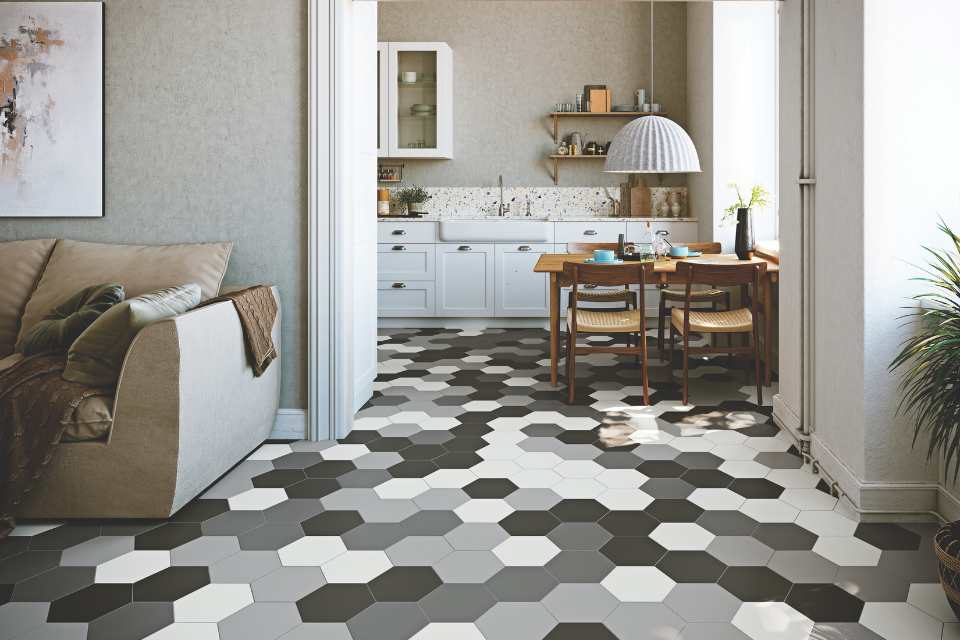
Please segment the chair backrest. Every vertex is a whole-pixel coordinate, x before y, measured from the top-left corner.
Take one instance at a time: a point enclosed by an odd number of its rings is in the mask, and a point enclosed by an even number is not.
[[[682,247],[685,246],[692,251],[698,251],[704,254],[720,254],[722,250],[721,242],[692,242],[690,243],[683,243]]]
[[[595,250],[614,250],[618,249],[618,243],[595,243],[569,242],[566,246],[567,253],[577,254],[584,253],[591,253]]]
[[[676,269],[678,278],[688,284],[708,284],[716,286],[759,285],[760,280],[766,272],[766,262],[762,261],[752,262],[732,262],[728,264],[708,264],[689,261],[678,261]]]
[[[565,280],[573,284],[575,291],[578,284],[586,284],[606,286],[635,284],[644,285],[648,280],[652,280],[654,266],[653,262],[639,262],[611,265],[584,264],[573,262],[563,262]]]

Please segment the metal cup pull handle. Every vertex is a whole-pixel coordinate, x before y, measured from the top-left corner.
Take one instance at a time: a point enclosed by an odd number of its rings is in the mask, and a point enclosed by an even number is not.
[[[402,282],[396,282],[392,284],[392,288],[398,289],[402,289],[406,288],[406,284]]]
[[[583,235],[588,236],[595,236],[599,233],[597,231],[592,229],[587,229],[589,230],[585,230]]]
[[[460,251],[472,251],[472,247],[467,245],[463,245],[458,247],[459,252]]]
[[[526,245],[525,245],[517,247],[519,248],[517,249],[524,252],[531,251],[531,247]]]
[[[394,251],[406,251],[407,247],[403,245],[396,245],[392,247],[393,252]]]
[[[392,235],[401,236],[407,235],[406,234],[406,230],[402,229],[396,229],[392,231]]]

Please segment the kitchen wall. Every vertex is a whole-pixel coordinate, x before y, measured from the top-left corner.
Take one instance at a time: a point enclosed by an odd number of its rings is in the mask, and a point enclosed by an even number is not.
[[[203,0],[105,0],[105,217],[100,219],[0,219],[0,240],[42,237],[66,237],[89,241],[139,243],[167,243],[233,240],[235,245],[225,283],[270,283],[279,285],[283,308],[283,380],[281,408],[304,408],[305,367],[306,103],[306,3],[302,0]]]
[[[543,159],[554,149],[550,120],[546,116],[557,102],[571,102],[586,83],[605,83],[613,92],[613,103],[632,103],[636,88],[650,89],[650,3],[637,2],[440,0],[427,2],[384,2],[379,8],[379,37],[381,41],[441,41],[449,43],[454,53],[454,160],[405,160],[404,182],[436,186],[494,186],[500,173],[508,185],[552,186],[552,164]],[[684,2],[657,2],[655,10],[655,100],[661,103],[670,117],[685,125],[687,110],[685,73],[686,27]],[[560,186],[617,185],[623,176],[603,174],[600,161],[575,167],[569,162],[561,166]],[[565,132],[582,131],[585,140],[609,141],[625,122],[587,119],[561,122]],[[668,176],[664,184],[684,184],[684,176]]]
[[[686,89],[688,105],[687,118],[687,130],[698,152],[702,172],[687,175],[688,196],[690,203],[696,205],[696,214],[699,219],[699,237],[703,240],[714,238],[714,185],[713,176],[714,130],[714,8],[713,2],[695,2],[686,6]]]

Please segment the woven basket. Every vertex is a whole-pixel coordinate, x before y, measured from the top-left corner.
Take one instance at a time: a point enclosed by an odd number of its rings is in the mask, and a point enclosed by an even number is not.
[[[946,524],[938,530],[934,538],[934,549],[939,562],[939,576],[942,587],[955,614],[960,618],[960,521]]]

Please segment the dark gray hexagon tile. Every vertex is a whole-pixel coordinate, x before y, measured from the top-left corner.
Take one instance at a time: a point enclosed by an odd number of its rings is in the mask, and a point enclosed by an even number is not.
[[[28,602],[50,602],[93,584],[96,572],[95,567],[57,567],[28,579],[17,583],[12,591],[11,601]]]
[[[87,640],[134,640],[143,638],[173,623],[174,619],[173,603],[168,602],[133,602],[110,612],[89,623]]]
[[[497,602],[488,589],[480,584],[442,584],[420,600],[420,607],[431,622],[473,622],[479,618]]]
[[[367,640],[405,640],[411,637],[429,623],[420,607],[411,603],[375,603],[358,614],[347,623],[349,629],[353,638],[363,638]]]

